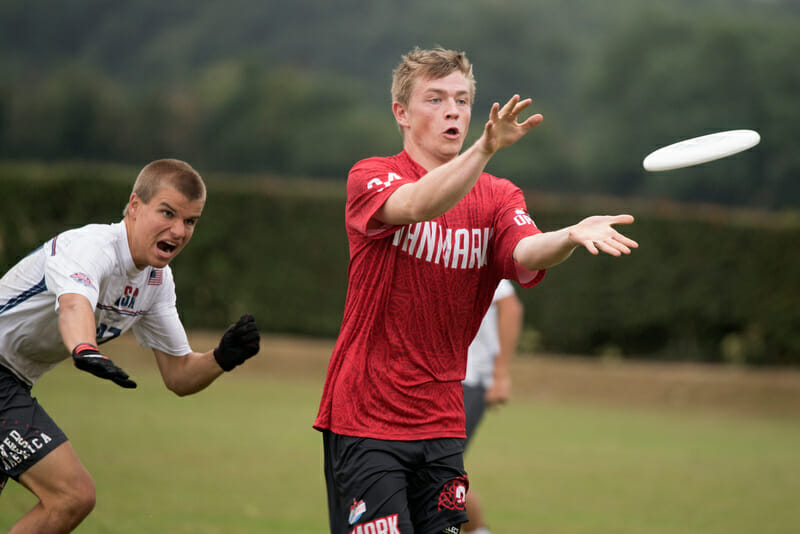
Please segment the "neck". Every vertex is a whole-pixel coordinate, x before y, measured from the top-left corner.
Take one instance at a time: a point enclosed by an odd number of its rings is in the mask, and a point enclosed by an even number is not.
[[[415,144],[406,142],[403,147],[406,153],[417,163],[427,171],[430,171],[451,161],[459,154],[455,154],[449,157],[443,155],[438,157],[428,151],[422,149]]]

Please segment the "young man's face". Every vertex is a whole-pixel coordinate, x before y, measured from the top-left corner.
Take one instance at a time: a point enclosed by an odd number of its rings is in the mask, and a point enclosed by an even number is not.
[[[396,103],[394,110],[397,121],[403,127],[405,148],[421,164],[429,168],[433,165],[438,166],[454,158],[459,154],[466,136],[471,116],[470,83],[461,72],[456,71],[445,77],[437,79],[417,79],[414,85],[408,107]]]
[[[134,262],[139,269],[144,269],[147,265],[159,268],[165,267],[189,242],[204,206],[204,200],[189,201],[182,193],[171,187],[162,187],[146,205],[134,192],[130,198],[126,223],[129,245]]]

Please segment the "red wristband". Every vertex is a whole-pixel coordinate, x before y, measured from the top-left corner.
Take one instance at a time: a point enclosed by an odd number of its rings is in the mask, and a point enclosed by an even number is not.
[[[80,343],[73,349],[72,354],[78,354],[84,351],[90,351],[99,352],[97,347],[91,344],[85,343]]]

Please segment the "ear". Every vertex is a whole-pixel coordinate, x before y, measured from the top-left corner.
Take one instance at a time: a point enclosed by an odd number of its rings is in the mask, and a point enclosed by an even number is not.
[[[127,213],[129,217],[135,218],[138,208],[141,203],[141,200],[136,193],[131,193],[128,204],[127,209]]]
[[[398,102],[393,102],[392,107],[392,111],[395,117],[396,121],[401,128],[408,128],[409,126],[408,113],[406,107],[402,104]]]

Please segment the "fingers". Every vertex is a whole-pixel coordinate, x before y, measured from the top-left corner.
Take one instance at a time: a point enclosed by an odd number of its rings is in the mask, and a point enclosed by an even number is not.
[[[532,104],[532,100],[529,98],[520,101],[520,95],[514,95],[501,109],[498,103],[494,104],[490,112],[490,117],[493,121],[500,120],[509,120],[515,122],[522,111]],[[539,120],[532,125],[534,125],[541,121],[541,115],[538,114]],[[529,118],[524,124],[531,120],[531,118]]]
[[[624,254],[630,254],[632,248],[638,248],[637,242],[613,230],[611,234],[605,237],[586,240],[583,244],[586,249],[594,255],[598,255],[600,251],[613,256],[618,257]]]
[[[490,121],[492,122],[496,122],[500,120],[499,114],[500,112],[500,108],[499,103],[495,102],[492,106],[490,112]]]
[[[515,108],[519,105],[520,97],[519,95],[514,95],[503,107],[499,112],[500,118],[515,118],[516,116],[514,113]],[[528,98],[528,105],[530,102]]]
[[[130,379],[129,380],[127,373],[122,372],[122,376],[116,376],[112,378],[113,382],[122,387],[128,389],[133,389],[137,387],[137,383]]]
[[[543,121],[543,114],[535,114],[530,117],[522,123],[520,124],[526,131],[532,129]]]
[[[624,254],[630,254],[630,248],[612,238],[610,238],[605,240],[593,242],[597,250],[613,256],[618,257]]]
[[[634,221],[634,217],[630,215],[626,214],[620,214],[622,215],[609,216],[611,225],[616,224],[632,224]]]
[[[249,343],[258,342],[260,338],[258,330],[255,321],[254,316],[250,314],[246,314],[242,316],[237,324],[237,333],[241,342],[245,344]]]
[[[129,375],[107,358],[99,354],[96,356],[87,356],[75,360],[75,366],[79,369],[100,378],[110,380],[122,387],[131,389],[138,387],[134,381],[129,379]]]
[[[255,320],[253,315],[248,313],[241,316],[233,328],[237,330],[245,330],[254,327]]]
[[[615,237],[615,241],[627,247],[632,248],[638,248],[638,242],[623,235],[617,233]]]
[[[638,248],[638,243],[617,231],[612,225],[619,224],[630,224],[634,222],[634,218],[627,214],[610,216],[595,216],[589,217],[577,225],[580,229],[575,234],[576,242],[583,246],[593,255],[597,255],[601,252],[614,256],[619,256],[631,253],[631,249]]]

